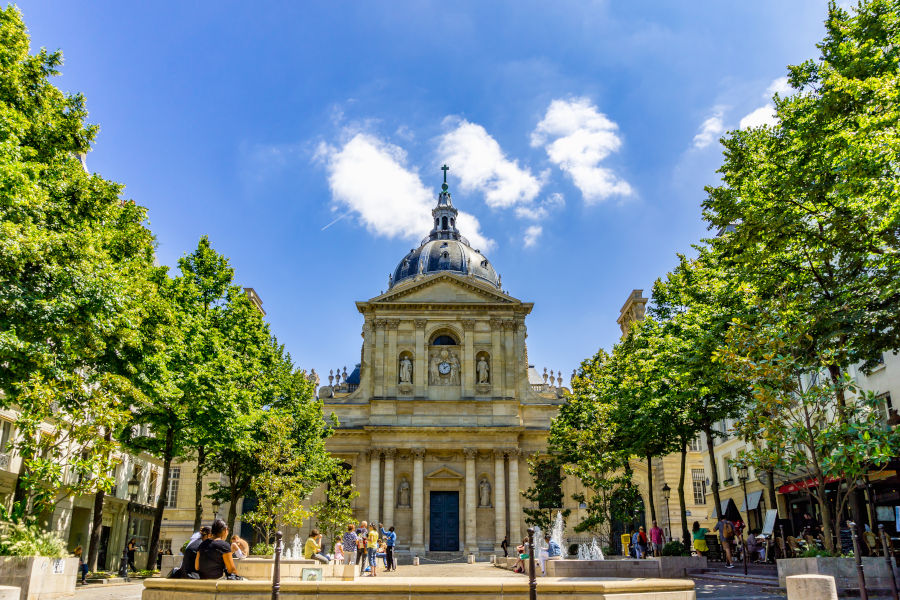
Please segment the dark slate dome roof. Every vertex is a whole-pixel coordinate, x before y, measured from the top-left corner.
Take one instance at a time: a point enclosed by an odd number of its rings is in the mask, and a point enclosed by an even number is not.
[[[500,288],[500,278],[488,260],[479,251],[472,248],[463,239],[426,239],[421,246],[412,250],[399,264],[393,273],[392,286],[402,281],[415,278],[419,274],[428,275],[446,271],[466,275],[470,275]]]
[[[412,249],[401,261],[392,275],[389,283],[391,287],[405,280],[413,279],[419,275],[428,275],[444,272],[450,272],[473,276],[498,288],[502,287],[500,277],[487,259],[477,250],[472,248],[466,238],[461,235],[456,227],[458,212],[453,204],[446,180],[446,172],[449,168],[444,165],[444,181],[436,206],[432,211],[434,226],[432,230],[416,249]]]

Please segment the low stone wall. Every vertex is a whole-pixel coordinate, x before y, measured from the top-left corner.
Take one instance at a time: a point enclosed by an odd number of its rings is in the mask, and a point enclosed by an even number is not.
[[[245,578],[255,580],[267,580],[271,581],[274,567],[274,559],[270,557],[254,557],[235,560],[235,563],[238,573]],[[324,576],[332,576],[330,569],[331,565],[323,565],[314,560],[308,559],[292,559],[282,558],[280,571],[282,579],[300,579],[302,575],[302,569],[316,566],[329,568]],[[184,555],[164,555],[160,575],[165,578],[175,566],[181,567]]]
[[[21,590],[17,587],[4,585],[0,585],[0,600],[20,600],[20,596]]]
[[[75,591],[78,566],[78,558],[53,559],[44,557],[8,557],[0,557],[0,581],[5,585],[17,587],[21,589],[20,600],[50,600],[71,594]]]
[[[782,588],[786,587],[786,580],[788,576],[809,574],[833,576],[839,593],[848,590],[855,590],[859,588],[855,558],[823,557],[812,557],[808,558],[778,559],[777,565],[779,584]],[[862,561],[866,584],[866,588],[874,590],[885,590],[890,589],[890,579],[891,575],[884,557],[863,557]],[[892,558],[894,565],[896,572],[896,560]]]
[[[674,556],[643,559],[639,560],[634,559],[581,560],[573,559],[551,560],[547,562],[545,574],[549,577],[632,577],[655,578],[675,578],[686,577],[689,570],[706,569],[708,565],[706,557],[682,557]],[[507,568],[511,568],[516,559],[505,559],[499,558],[498,562],[503,560],[512,561]]]
[[[280,597],[285,600],[343,600],[350,597],[356,599],[409,600],[413,598],[427,598],[435,600],[514,600],[527,599],[529,587],[527,579],[511,579],[474,578],[463,580],[429,580],[425,578],[392,578],[351,582],[286,582],[281,585]],[[651,580],[606,580],[564,581],[541,578],[538,583],[538,596],[543,600],[696,600],[693,581],[688,580],[655,579]],[[141,600],[269,600],[271,596],[271,584],[262,582],[217,580],[207,581],[147,579]]]

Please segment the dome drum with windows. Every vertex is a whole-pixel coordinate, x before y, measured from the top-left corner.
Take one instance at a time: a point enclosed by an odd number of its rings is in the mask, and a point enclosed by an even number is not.
[[[398,265],[390,279],[390,288],[404,281],[414,279],[421,275],[427,275],[447,271],[471,276],[500,288],[501,279],[485,256],[477,249],[473,249],[466,238],[459,234],[456,224],[458,212],[453,205],[446,178],[448,167],[444,164],[444,181],[436,206],[432,211],[434,227],[418,248],[411,250]]]

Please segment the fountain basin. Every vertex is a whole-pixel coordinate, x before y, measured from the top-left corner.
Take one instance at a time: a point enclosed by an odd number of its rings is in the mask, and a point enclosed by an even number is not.
[[[571,560],[567,559],[548,561],[546,568],[548,577],[616,577],[639,578],[675,578],[687,576],[687,571],[707,568],[707,558],[699,556],[666,556],[644,559]]]

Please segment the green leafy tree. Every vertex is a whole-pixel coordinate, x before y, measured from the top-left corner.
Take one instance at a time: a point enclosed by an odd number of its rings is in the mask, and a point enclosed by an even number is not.
[[[116,445],[104,432],[120,430],[127,416],[127,404],[141,393],[135,386],[134,350],[144,342],[137,332],[146,316],[143,304],[153,293],[153,238],[144,225],[145,209],[120,198],[122,186],[87,172],[80,159],[88,153],[98,128],[85,122],[87,115],[83,95],[62,93],[50,81],[63,61],[61,53],[42,50],[30,56],[29,41],[21,15],[13,5],[0,11],[0,187],[0,346],[0,405],[18,411],[18,435],[15,449],[22,459],[13,497],[17,515],[38,515],[49,511],[60,497],[109,489]]]
[[[563,482],[562,465],[556,456],[547,457],[536,454],[528,458],[529,472],[533,483],[521,494],[525,499],[532,503],[533,507],[524,507],[523,511],[526,516],[525,520],[527,524],[538,527],[545,532],[549,531],[555,518],[555,511],[561,511],[563,518],[567,518],[571,513],[571,509],[563,509],[564,499],[562,488]]]
[[[352,503],[359,495],[351,481],[352,477],[352,471],[342,465],[337,465],[329,479],[325,487],[323,499],[312,507],[318,527],[332,543],[340,540],[341,533],[353,519]]]
[[[900,94],[897,77],[900,54],[900,6],[893,0],[862,0],[851,13],[829,2],[825,39],[819,44],[820,58],[787,68],[793,94],[775,97],[776,124],[729,132],[723,141],[722,185],[708,188],[703,213],[712,228],[725,232],[712,243],[720,255],[733,262],[742,280],[757,291],[773,314],[783,316],[781,327],[794,326],[796,346],[789,352],[811,365],[827,357],[839,414],[843,419],[846,403],[841,379],[848,366],[858,361],[869,363],[879,360],[882,352],[900,347],[900,216],[898,197]]]

